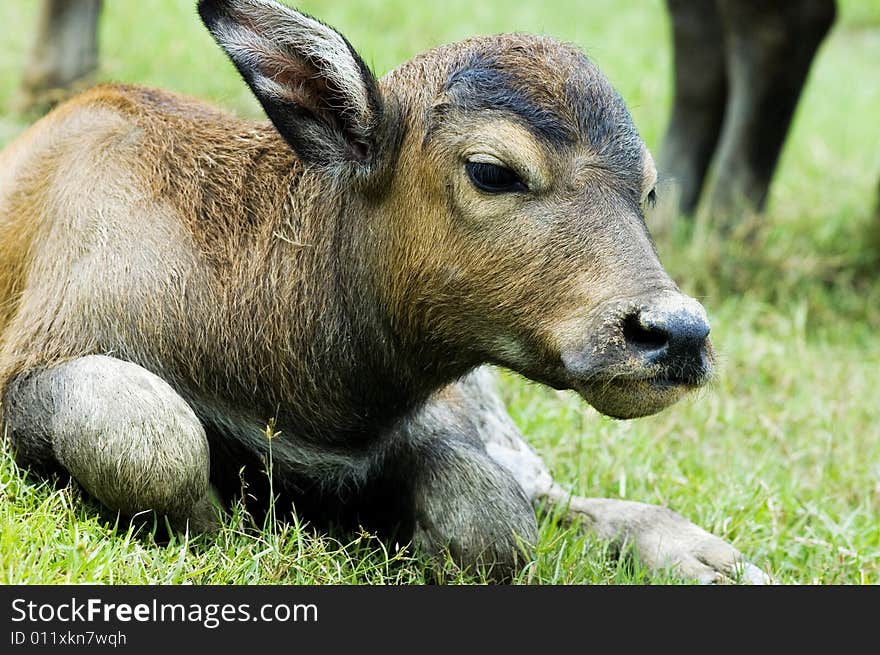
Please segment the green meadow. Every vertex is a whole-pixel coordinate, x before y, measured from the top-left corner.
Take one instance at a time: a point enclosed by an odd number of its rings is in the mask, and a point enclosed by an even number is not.
[[[683,290],[699,298],[709,312],[719,365],[715,384],[655,416],[621,423],[604,417],[571,394],[552,391],[505,372],[502,388],[514,419],[563,485],[580,495],[621,498],[665,505],[735,545],[754,563],[785,584],[880,584],[880,209],[877,205],[880,149],[880,0],[841,0],[836,24],[818,54],[782,156],[766,213],[724,237],[704,222],[679,227],[657,239],[661,259]],[[121,523],[101,510],[74,485],[57,486],[27,477],[0,448],[0,583],[419,583],[430,579],[425,563],[404,546],[384,543],[371,534],[325,535],[299,523],[257,524],[242,508],[234,507],[216,535],[157,537],[151,525]],[[423,49],[472,35],[512,31],[538,32],[579,43],[623,95],[649,148],[658,151],[671,104],[671,46],[663,0],[549,0],[517,4],[447,0],[442,4],[376,0],[307,1],[297,6],[341,30],[379,75]],[[100,32],[101,66],[97,79],[163,87],[200,97],[246,117],[262,118],[259,106],[199,21],[192,1],[166,0],[106,1]],[[609,547],[542,512],[536,558],[517,577],[521,583],[679,583],[671,573],[649,573],[631,557],[614,557]],[[0,12],[0,146],[10,142],[34,119],[15,110],[19,79],[36,24],[37,1],[4,0]],[[448,566],[443,579],[453,583],[481,582]]]

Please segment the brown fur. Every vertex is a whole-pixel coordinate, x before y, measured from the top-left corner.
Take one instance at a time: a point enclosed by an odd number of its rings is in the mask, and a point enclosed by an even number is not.
[[[376,483],[375,498],[407,494],[416,508],[415,533],[429,551],[446,536],[465,560],[510,529],[528,532],[534,520],[523,492],[504,470],[491,463],[478,437],[481,421],[442,388],[482,363],[501,364],[554,387],[575,389],[600,410],[624,418],[658,411],[709,376],[712,355],[704,336],[664,364],[653,363],[652,339],[680,314],[702,329],[702,308],[679,293],[658,262],[640,210],[657,174],[621,100],[595,67],[572,46],[542,37],[511,35],[473,39],[422,54],[377,82],[341,36],[296,12],[258,0],[202,0],[203,19],[255,91],[275,125],[245,121],[176,94],[130,86],[99,86],[62,106],[29,130],[0,157],[0,289],[3,314],[0,372],[13,439],[72,454],[68,459],[86,467],[112,418],[92,426],[78,409],[85,373],[134,397],[143,384],[155,390],[151,403],[189,406],[197,418],[181,417],[196,445],[207,434],[214,480],[259,463],[269,445],[260,432],[271,418],[281,434],[274,442],[279,485],[301,494],[317,486],[321,503],[345,505],[346,491]],[[465,164],[474,158],[507,167],[522,177],[527,193],[485,193],[468,180]],[[160,421],[131,460],[133,481],[165,438]],[[113,453],[102,452],[100,465],[79,477],[112,485]],[[489,488],[506,510],[495,524],[479,501]],[[71,423],[93,430],[89,447],[76,442]],[[204,478],[194,473],[181,483],[197,499]],[[125,498],[125,490],[90,489],[100,498]],[[297,71],[311,70],[307,88],[296,86]],[[54,402],[61,419],[39,418]],[[627,333],[642,316],[653,322]]]
[[[27,280],[4,278],[5,304],[18,303],[4,335],[3,367],[8,377],[23,369],[46,366],[91,352],[122,352],[136,359],[154,358],[153,365],[214,392],[239,393],[256,387],[290,389],[290,366],[276,361],[289,347],[291,328],[304,327],[302,341],[310,340],[309,327],[321,310],[326,263],[314,254],[329,251],[334,216],[324,213],[323,198],[334,190],[307,172],[270,125],[246,122],[175,94],[132,87],[102,87],[86,92],[32,128],[45,148],[18,164],[16,187],[4,194],[0,241],[5,248],[2,271],[27,271]],[[99,323],[101,314],[127,317],[127,323]],[[133,254],[143,271],[130,269]],[[39,293],[39,302],[27,302]]]
[[[363,243],[373,221],[386,220],[388,260],[371,283],[402,338],[446,349],[467,341],[474,352],[457,354],[453,376],[483,358],[509,364],[493,354],[493,328],[482,323],[494,307],[515,306],[513,333],[549,323],[559,314],[557,287],[571,306],[596,305],[610,296],[631,297],[640,281],[614,273],[636,259],[653,261],[656,279],[664,280],[642,226],[636,223],[630,239],[584,244],[584,252],[604,252],[595,272],[582,269],[578,280],[554,256],[568,257],[573,247],[557,241],[604,238],[578,224],[576,233],[535,234],[531,240],[504,225],[496,235],[454,233],[443,189],[452,182],[432,173],[448,160],[449,144],[485,121],[479,117],[452,133],[441,133],[423,148],[424,118],[415,108],[430,106],[447,73],[476,49],[496,53],[502,65],[520,71],[529,61],[546,87],[535,92],[537,103],[560,97],[564,80],[553,54],[568,62],[573,54],[546,39],[511,35],[448,46],[419,57],[387,76],[382,88],[404,111],[407,138],[396,160],[399,174],[369,208],[339,187],[344,183],[317,170],[306,170],[270,125],[247,122],[171,93],[134,87],[98,87],[73,100],[35,126],[25,138],[43,143],[16,166],[15,187],[4,193],[0,241],[11,246],[2,260],[4,303],[16,317],[5,331],[2,365],[7,375],[93,352],[118,352],[203,388],[231,396],[266,394],[277,405],[276,391],[296,388],[318,362],[284,361],[281,352],[305,353],[328,302],[326,280],[336,274],[328,257],[366,258],[373,244]],[[138,243],[142,258],[163,262],[145,278],[127,279],[125,258]],[[81,264],[63,287],[64,263],[73,264],[70,246],[94,263],[98,279],[83,274]],[[549,335],[532,335],[526,346],[543,358],[559,348]],[[547,177],[557,180],[582,173],[548,157]],[[101,312],[134,317],[130,325],[99,324]],[[566,213],[575,208],[583,183],[563,198]],[[600,209],[613,212],[618,201],[608,195]],[[517,212],[516,200],[497,209]],[[164,250],[172,242],[183,242],[170,253]],[[542,379],[544,371],[523,371]],[[413,196],[429,201],[413,206]],[[39,234],[45,241],[29,248]],[[20,271],[28,270],[27,288]],[[615,280],[612,290],[601,279]]]

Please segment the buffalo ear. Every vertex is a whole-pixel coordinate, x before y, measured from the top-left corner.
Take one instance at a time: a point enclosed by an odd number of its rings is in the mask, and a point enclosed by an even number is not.
[[[325,165],[349,162],[369,163],[376,155],[378,126],[383,116],[383,104],[376,79],[346,39],[331,27],[273,0],[199,0],[198,11],[204,23],[216,41],[231,59],[260,102],[275,127],[303,161]]]

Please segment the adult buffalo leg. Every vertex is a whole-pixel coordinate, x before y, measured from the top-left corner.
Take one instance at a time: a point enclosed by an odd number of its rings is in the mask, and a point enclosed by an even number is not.
[[[706,209],[710,219],[720,221],[723,227],[730,227],[730,220],[745,212],[761,211],[765,205],[771,180],[800,95],[815,53],[834,21],[835,7],[833,0],[776,0],[765,2],[737,0],[718,0],[718,6],[725,33],[728,88],[727,104],[710,195]]]
[[[3,422],[18,462],[23,466],[44,469],[63,468],[89,493],[107,507],[128,516],[151,510],[168,517],[174,527],[201,530],[213,528],[216,518],[210,501],[208,445],[203,427],[187,403],[163,380],[139,366],[110,357],[94,355],[79,358],[48,368],[18,374],[7,383],[3,399]]]
[[[662,212],[663,220],[674,220],[680,212],[689,216],[696,210],[708,168],[720,135],[727,95],[723,29],[715,2],[694,2],[690,0],[667,0],[667,8],[671,18],[674,53],[674,102],[671,117],[660,151],[658,169],[661,179],[669,182],[661,187],[658,215]]]

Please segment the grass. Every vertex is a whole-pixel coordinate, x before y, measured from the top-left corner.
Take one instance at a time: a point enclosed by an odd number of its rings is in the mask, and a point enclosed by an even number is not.
[[[819,53],[782,157],[766,215],[753,225],[752,239],[720,238],[709,229],[681,230],[658,244],[663,261],[684,290],[699,296],[709,311],[721,364],[716,385],[656,416],[624,423],[604,418],[577,399],[505,374],[504,392],[514,417],[562,483],[582,495],[619,497],[666,505],[732,543],[785,584],[880,583],[880,218],[875,213],[880,137],[880,80],[873,62],[880,61],[880,1],[844,0],[836,26]],[[0,582],[225,583],[425,583],[425,562],[365,534],[331,538],[298,524],[257,524],[237,507],[216,536],[155,540],[153,526],[120,525],[72,486],[58,488],[24,477],[4,451],[0,457]],[[661,0],[523,3],[513,13],[503,3],[448,0],[440,16],[427,4],[365,0],[361,2],[302,2],[301,7],[343,30],[378,73],[427,47],[473,34],[515,30],[543,32],[582,44],[625,97],[648,145],[657,150],[670,108],[670,57],[668,22]],[[209,99],[244,115],[259,116],[258,106],[196,19],[188,1],[107,2],[101,30],[102,78],[166,87]],[[650,574],[632,560],[611,557],[607,547],[545,517],[535,561],[523,570],[519,581],[535,583],[676,583],[672,575]],[[17,82],[33,27],[37,3],[11,0],[0,4],[0,21],[9,27],[0,38],[0,144],[10,141],[31,120],[12,111]],[[445,582],[479,582],[446,566],[442,574]]]

